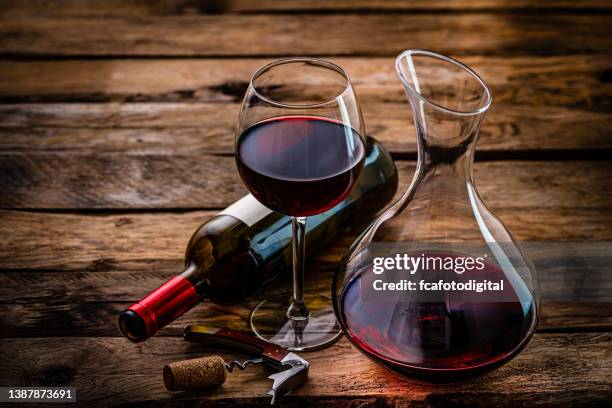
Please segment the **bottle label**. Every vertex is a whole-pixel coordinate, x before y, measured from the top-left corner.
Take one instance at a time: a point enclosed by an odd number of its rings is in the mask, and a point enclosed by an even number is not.
[[[219,215],[228,215],[238,219],[249,227],[250,227],[274,211],[262,205],[250,193],[236,202],[219,213]]]

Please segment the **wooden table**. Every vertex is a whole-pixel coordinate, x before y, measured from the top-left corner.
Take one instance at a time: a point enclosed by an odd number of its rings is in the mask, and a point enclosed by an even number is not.
[[[257,367],[232,375],[220,391],[170,394],[163,387],[160,368],[170,361],[203,355],[202,349],[186,344],[178,337],[183,324],[201,322],[243,329],[253,301],[232,308],[203,304],[145,343],[136,345],[119,336],[117,313],[180,270],[184,248],[193,228],[246,193],[233,163],[233,133],[241,99],[253,70],[272,59],[292,55],[326,56],[350,72],[363,106],[367,127],[393,154],[403,175],[400,190],[405,188],[414,168],[415,142],[407,104],[393,65],[394,56],[406,48],[427,48],[456,56],[479,71],[494,91],[494,107],[486,119],[478,146],[476,175],[483,198],[520,240],[612,241],[612,35],[612,5],[608,0],[566,1],[353,0],[217,1],[161,0],[156,1],[2,0],[0,4],[0,232],[0,386],[28,385],[75,386],[82,406],[267,406],[265,372]],[[540,327],[527,349],[509,364],[489,374],[463,383],[437,386],[396,377],[360,354],[345,340],[319,352],[305,354],[312,368],[308,383],[282,401],[284,406],[325,407],[335,406],[552,405],[600,404],[612,400],[611,307],[607,303],[585,304],[545,303]],[[312,265],[331,272],[346,244],[346,239],[318,256]]]

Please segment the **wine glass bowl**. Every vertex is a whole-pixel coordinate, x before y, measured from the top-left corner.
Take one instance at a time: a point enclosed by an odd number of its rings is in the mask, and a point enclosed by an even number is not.
[[[342,123],[333,120],[311,116],[284,116],[265,120],[254,125],[241,135],[237,143],[236,160],[239,172],[243,181],[255,197],[270,209],[292,216],[303,217],[318,214],[332,208],[345,198],[354,185],[363,166],[364,148],[358,133],[351,129],[347,132]]]
[[[294,58],[273,62],[263,67],[254,74],[243,101],[236,136],[236,162],[239,173],[245,185],[255,198],[268,208],[292,217],[293,237],[293,295],[287,305],[286,298],[279,300],[268,299],[256,307],[251,316],[251,327],[258,336],[293,350],[306,350],[319,348],[335,340],[340,334],[330,302],[319,301],[306,305],[304,289],[304,240],[307,216],[319,214],[332,208],[343,200],[353,188],[363,167],[365,154],[365,131],[360,107],[348,76],[339,66],[324,60],[308,58]]]

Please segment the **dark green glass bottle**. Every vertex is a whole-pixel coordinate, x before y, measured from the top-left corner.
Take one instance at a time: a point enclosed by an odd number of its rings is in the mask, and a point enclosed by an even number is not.
[[[204,299],[221,304],[234,304],[244,300],[281,275],[291,271],[291,218],[266,208],[251,196],[247,195],[199,227],[190,239],[186,252],[186,266],[185,270],[124,311],[119,318],[120,329],[127,338],[135,342],[145,340],[161,328],[177,318]],[[329,243],[340,232],[352,227],[364,226],[373,220],[377,212],[386,206],[397,192],[397,170],[391,157],[381,144],[369,136],[364,168],[355,187],[348,197],[335,207],[326,212],[308,218],[307,229],[307,255]]]

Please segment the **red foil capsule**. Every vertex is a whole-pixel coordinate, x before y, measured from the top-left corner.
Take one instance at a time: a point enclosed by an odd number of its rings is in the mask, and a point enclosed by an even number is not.
[[[150,337],[160,329],[180,316],[190,309],[203,299],[196,291],[194,286],[186,279],[180,275],[173,278],[155,290],[138,302],[132,305],[120,315],[119,320],[120,329],[127,338],[135,342],[141,341]]]

